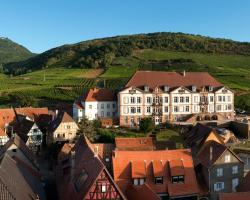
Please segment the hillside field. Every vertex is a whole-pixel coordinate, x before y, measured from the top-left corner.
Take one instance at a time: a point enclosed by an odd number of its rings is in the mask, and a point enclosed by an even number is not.
[[[87,89],[94,86],[105,87],[115,90],[121,89],[126,83],[129,78],[138,70],[144,70],[187,71],[207,71],[217,78],[221,82],[231,88],[236,92],[236,104],[241,107],[250,109],[250,56],[234,55],[205,54],[199,53],[178,52],[158,50],[138,50],[133,52],[133,56],[115,58],[111,64],[107,67],[105,71],[92,69],[73,69],[57,68],[41,70],[13,77],[9,77],[0,73],[0,106],[2,107],[11,105],[19,102],[13,102],[8,98],[10,94],[17,94],[32,96],[34,97],[36,105],[43,105],[52,106],[61,101],[73,103],[74,99]]]

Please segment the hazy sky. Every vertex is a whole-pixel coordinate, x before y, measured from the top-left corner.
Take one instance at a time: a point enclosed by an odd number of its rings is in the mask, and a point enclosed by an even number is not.
[[[227,38],[242,41],[250,41],[250,0],[149,0],[0,0],[0,36],[7,37],[23,45],[32,51],[38,53],[60,45],[91,39],[109,36],[138,33],[159,32],[166,31],[192,33],[215,37]]]

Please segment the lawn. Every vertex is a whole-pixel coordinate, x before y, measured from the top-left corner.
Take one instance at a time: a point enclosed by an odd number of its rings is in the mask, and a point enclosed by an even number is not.
[[[167,129],[157,132],[156,137],[157,135],[157,140],[162,141],[173,141],[177,143],[183,143],[183,139],[179,134],[179,133],[171,129]]]

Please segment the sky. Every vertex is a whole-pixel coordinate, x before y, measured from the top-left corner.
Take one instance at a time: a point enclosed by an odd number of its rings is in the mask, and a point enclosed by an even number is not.
[[[92,39],[112,36],[154,32],[180,32],[197,34],[220,38],[226,38],[241,41],[246,41],[250,42],[250,0],[0,0],[0,37],[6,37],[24,46],[34,53],[40,53],[52,48],[65,44],[69,44]]]

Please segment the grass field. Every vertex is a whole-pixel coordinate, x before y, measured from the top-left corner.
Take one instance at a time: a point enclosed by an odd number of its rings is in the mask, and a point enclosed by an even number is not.
[[[207,71],[217,78],[221,82],[231,88],[236,92],[236,104],[250,109],[250,57],[237,55],[227,55],[205,54],[178,52],[174,52],[158,50],[139,50],[134,52],[132,57],[121,57],[115,58],[111,65],[107,68],[105,72],[101,69],[64,69],[62,68],[42,70],[25,74],[17,77],[9,77],[0,73],[0,107],[9,106],[8,94],[17,93],[21,93],[33,96],[40,102],[44,101],[49,102],[64,101],[71,102],[86,89],[96,86],[105,87],[112,89],[121,89],[126,83],[129,78],[138,70],[143,70],[142,66],[145,67],[142,63],[146,63],[149,61],[162,61],[172,59],[181,59],[179,58],[191,59],[194,65],[174,65],[166,68],[161,68],[169,71],[181,71],[185,69],[187,71]]]

